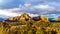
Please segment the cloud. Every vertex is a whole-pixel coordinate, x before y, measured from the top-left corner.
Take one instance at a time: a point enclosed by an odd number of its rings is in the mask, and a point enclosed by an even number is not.
[[[28,14],[32,17],[38,16],[38,14],[33,14],[25,12],[22,12],[20,8],[13,8],[11,9],[0,9],[0,17],[5,18],[14,17],[15,16],[19,16],[23,13],[27,13]]]
[[[48,15],[43,15],[49,18],[58,18],[60,15],[58,14],[46,14]]]
[[[52,15],[51,17],[58,15],[58,14],[56,14],[57,12],[60,12],[60,4],[59,4],[60,2],[55,2],[59,0],[19,0],[20,1],[20,3],[16,3],[13,1],[13,3],[11,4],[11,7],[13,7],[13,8],[10,9],[0,9],[0,15],[6,15],[6,16],[16,16],[23,13],[29,13],[30,16],[38,16],[38,15],[49,15],[48,17],[50,17],[50,15]],[[10,7],[10,5],[9,6],[7,5],[7,6],[5,5],[6,7],[3,8]],[[18,8],[15,7],[19,6]],[[56,14],[56,15],[53,15],[53,14]],[[17,1],[17,0],[16,0]],[[13,3],[14,3],[14,4]],[[16,5],[15,5],[16,4]],[[14,7],[13,6],[14,6]],[[55,13],[56,12],[56,13]]]
[[[33,14],[29,13],[28,12],[29,16],[33,17],[40,16],[37,14]]]
[[[32,17],[39,16],[40,15],[44,15],[48,17],[55,17],[57,14],[53,15],[53,14],[55,11],[58,12],[60,11],[58,10],[54,7],[49,5],[45,5],[41,4],[43,5],[40,4],[32,6],[32,4],[26,3],[23,5],[21,5],[20,3],[19,8],[15,8],[7,9],[0,9],[0,15],[12,16],[12,17],[14,16],[18,16],[22,14],[23,13],[27,13]],[[50,13],[51,13],[51,14],[50,15]],[[58,16],[59,16],[60,15],[58,15]]]
[[[30,13],[30,14],[38,14],[38,15],[44,15],[48,17],[55,17],[55,16],[58,17],[60,15],[56,13],[59,13],[60,11],[59,8],[57,8],[53,6],[50,6],[50,5],[44,5],[44,4],[33,5],[31,4],[29,5],[29,7],[27,7],[24,5],[23,6],[21,5],[20,9],[22,9],[22,12],[25,12],[25,13]],[[54,13],[55,15],[53,15]],[[48,16],[47,15],[48,15]],[[56,15],[57,15],[57,16]]]
[[[54,10],[55,8],[48,5],[40,5],[40,4],[34,7],[42,10]]]
[[[0,9],[0,15],[6,15],[6,16],[18,16],[20,14],[16,13],[17,11],[21,10],[19,8],[13,8],[13,9]],[[15,11],[16,11],[16,12]]]
[[[24,6],[27,7],[31,6],[31,4],[29,3],[25,3]]]
[[[55,11],[57,9],[55,7],[47,5],[42,5],[44,4],[40,5],[42,4],[35,5],[29,4],[24,4],[24,5],[20,5],[20,7],[18,8],[22,9],[23,12],[30,13],[40,14],[44,14]],[[28,7],[26,5],[30,5]]]

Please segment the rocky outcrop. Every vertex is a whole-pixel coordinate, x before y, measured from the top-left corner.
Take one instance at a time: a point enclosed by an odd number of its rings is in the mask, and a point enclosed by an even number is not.
[[[44,16],[42,16],[40,17],[42,22],[50,22],[48,18]]]
[[[35,21],[47,22],[49,22],[49,19],[47,17],[43,16],[39,16],[37,17],[36,17],[31,18]]]
[[[27,22],[30,21],[28,22],[32,21],[32,19],[28,14],[25,13],[21,15],[19,19],[20,22]]]
[[[27,14],[25,13],[20,16],[13,17],[9,18],[8,19],[3,21],[4,22],[25,22],[32,21],[32,18]]]
[[[40,16],[35,17],[31,18],[35,21],[37,21],[41,20]]]
[[[16,17],[9,18],[6,20],[3,21],[5,22],[27,22],[38,21],[45,22],[49,22],[49,19],[44,16],[39,16],[31,18],[28,14],[25,13],[20,16],[16,16]]]

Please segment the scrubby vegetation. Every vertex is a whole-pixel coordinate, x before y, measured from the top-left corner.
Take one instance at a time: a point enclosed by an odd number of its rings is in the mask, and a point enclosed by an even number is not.
[[[34,22],[29,22],[25,23],[17,22],[12,22],[10,23],[6,22],[0,23],[0,34],[60,34],[60,23],[54,23],[42,22],[36,21]]]

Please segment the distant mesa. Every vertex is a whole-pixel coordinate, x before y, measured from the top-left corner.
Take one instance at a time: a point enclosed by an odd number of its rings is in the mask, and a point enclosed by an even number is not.
[[[60,17],[56,18],[55,18],[52,20],[59,21],[60,21]]]
[[[26,22],[37,21],[45,22],[49,22],[49,19],[47,17],[43,16],[39,16],[31,18],[28,14],[25,13],[20,16],[12,17],[5,20],[2,22]]]

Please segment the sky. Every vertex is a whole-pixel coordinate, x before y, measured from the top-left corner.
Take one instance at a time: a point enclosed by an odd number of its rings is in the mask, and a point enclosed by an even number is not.
[[[35,16],[42,15],[50,18],[59,17],[60,15],[60,0],[0,0],[0,17],[6,18],[4,17],[8,18],[6,17],[12,17],[21,15],[22,13],[26,13],[33,17]]]

